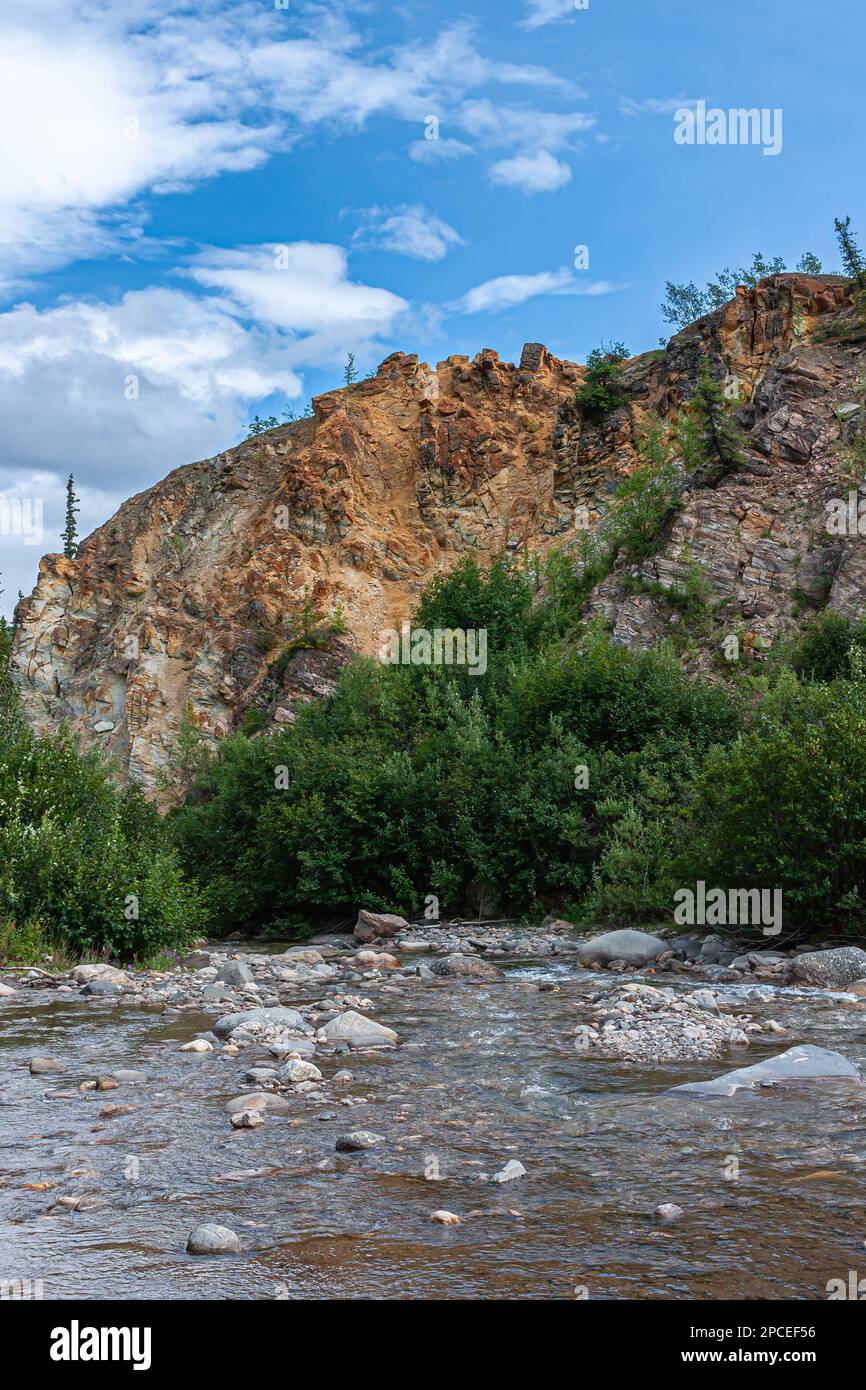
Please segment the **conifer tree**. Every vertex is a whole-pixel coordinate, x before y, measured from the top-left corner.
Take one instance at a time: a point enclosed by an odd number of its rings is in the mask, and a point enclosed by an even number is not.
[[[65,526],[62,534],[63,544],[63,555],[70,560],[76,558],[78,547],[78,532],[75,517],[79,510],[77,504],[80,499],[75,494],[73,476],[70,472],[66,487],[66,507]]]
[[[747,446],[744,436],[731,418],[721,383],[712,376],[708,359],[703,357],[700,364],[697,386],[680,433],[687,464],[693,471],[694,482],[697,486],[716,487],[725,476],[738,470],[746,462],[744,450]]]
[[[847,275],[854,279],[862,280],[866,271],[866,264],[855,237],[850,228],[850,214],[843,221],[838,218],[834,219],[835,229],[845,271]]]

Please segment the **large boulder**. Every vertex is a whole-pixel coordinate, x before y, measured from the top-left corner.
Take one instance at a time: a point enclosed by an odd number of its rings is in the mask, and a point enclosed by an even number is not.
[[[319,1032],[327,1042],[346,1042],[355,1047],[384,1046],[393,1046],[398,1040],[398,1034],[393,1030],[352,1010],[348,1010],[328,1021]]]
[[[608,932],[578,944],[578,957],[582,965],[597,962],[605,964],[615,960],[622,960],[632,966],[643,966],[653,961],[670,948],[668,944],[656,936],[636,930],[625,929]]]
[[[228,1037],[237,1029],[249,1024],[253,1024],[278,1028],[303,1034],[310,1034],[314,1031],[305,1021],[298,1011],[288,1007],[276,1006],[249,1009],[221,1017],[214,1023],[212,1031],[219,1038]]]
[[[376,913],[360,910],[354,930],[354,936],[355,940],[364,944],[382,937],[395,937],[409,926],[407,920],[398,915],[386,913]]]
[[[486,980],[496,978],[503,974],[502,970],[491,962],[486,961],[474,956],[465,955],[460,953],[452,953],[433,962],[430,969],[438,976],[472,978]]]
[[[866,952],[854,945],[800,954],[792,961],[791,978],[799,982],[834,989],[843,989],[848,985],[866,976]]]
[[[818,1046],[808,1044],[795,1047],[752,1066],[738,1069],[708,1080],[688,1083],[671,1088],[673,1093],[713,1096],[713,1095],[732,1096],[738,1089],[753,1089],[760,1084],[774,1084],[809,1079],[840,1079],[859,1082],[860,1076],[857,1067],[841,1054]]]

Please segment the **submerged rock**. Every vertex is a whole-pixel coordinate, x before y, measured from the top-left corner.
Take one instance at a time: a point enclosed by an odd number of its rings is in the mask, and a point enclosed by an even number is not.
[[[236,1233],[224,1226],[213,1223],[205,1223],[195,1228],[189,1236],[186,1249],[188,1254],[199,1255],[237,1253],[241,1250],[240,1240]]]
[[[500,968],[488,961],[459,953],[452,953],[435,961],[430,968],[436,976],[487,979],[499,978],[503,973]]]
[[[356,1130],[348,1133],[338,1138],[335,1145],[336,1150],[340,1152],[352,1152],[368,1150],[386,1141],[384,1136],[365,1130]]]
[[[866,951],[854,946],[843,947],[804,953],[794,958],[791,968],[791,977],[798,982],[829,988],[842,989],[866,976]]]
[[[671,1088],[671,1093],[732,1096],[738,1089],[752,1089],[760,1085],[771,1085],[806,1079],[839,1079],[861,1081],[857,1067],[841,1054],[815,1045],[808,1044],[797,1046],[752,1066],[738,1069],[708,1080],[688,1083]]]
[[[624,929],[606,933],[578,944],[577,954],[581,964],[596,962],[606,964],[614,960],[624,960],[628,965],[639,966],[652,962],[671,947],[656,936],[639,931]]]

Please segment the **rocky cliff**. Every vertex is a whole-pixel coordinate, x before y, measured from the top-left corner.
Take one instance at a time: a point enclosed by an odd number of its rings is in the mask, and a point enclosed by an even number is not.
[[[597,425],[581,420],[572,402],[584,369],[529,343],[514,366],[487,349],[474,358],[450,357],[433,368],[410,355],[393,354],[363,383],[315,398],[313,417],[267,432],[215,457],[180,469],[127,503],[81,545],[77,560],[45,556],[34,593],[20,604],[13,667],[27,714],[41,731],[66,720],[116,758],[124,772],[151,785],[174,746],[183,712],[216,740],[253,716],[256,728],[292,720],[294,704],[329,690],[338,664],[354,651],[375,652],[382,632],[409,618],[425,580],[470,549],[484,560],[504,551],[571,546],[584,526],[602,523],[618,480],[636,465],[635,442],[649,411],[672,423],[692,394],[702,354],[722,373],[750,445],[747,467],[714,487],[693,487],[659,553],[639,567],[617,568],[592,594],[587,609],[604,614],[618,640],[645,646],[683,620],[665,597],[697,562],[728,626],[742,630],[747,650],[758,650],[799,619],[804,607],[831,604],[854,616],[866,606],[866,568],[857,539],[827,534],[825,502],[857,487],[844,439],[859,426],[866,336],[849,288],[841,278],[780,275],[767,280],[624,368],[628,403]],[[337,615],[338,634],[320,649],[291,641],[326,615]]]

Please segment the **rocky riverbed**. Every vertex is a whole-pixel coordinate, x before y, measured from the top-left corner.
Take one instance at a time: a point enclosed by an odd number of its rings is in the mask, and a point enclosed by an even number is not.
[[[319,937],[299,947],[232,942],[203,946],[170,970],[133,972],[93,963],[64,976],[48,968],[5,972],[0,987],[0,1280],[42,1280],[45,1297],[289,1298],[308,1297],[816,1298],[857,1264],[866,1236],[862,1191],[866,1102],[858,1071],[866,1064],[866,954],[854,948],[801,952],[736,949],[716,938],[623,932],[581,936],[561,921],[531,931],[508,924],[419,924],[363,912],[353,935]]]

